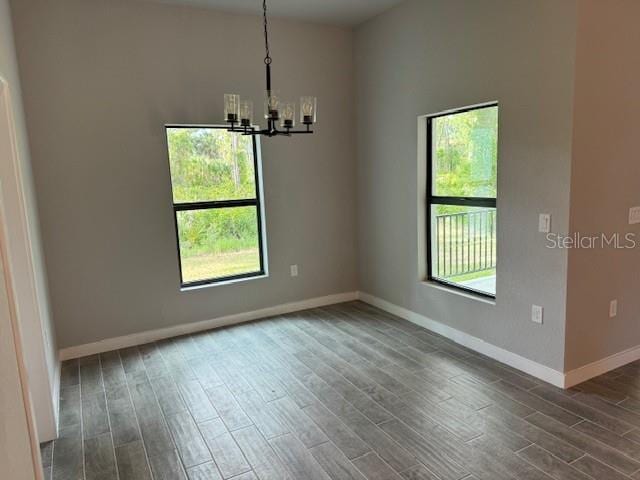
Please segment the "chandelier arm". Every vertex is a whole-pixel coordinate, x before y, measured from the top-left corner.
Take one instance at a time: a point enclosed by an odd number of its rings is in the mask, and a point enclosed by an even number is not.
[[[248,128],[232,126],[225,129],[230,132],[240,133],[245,136],[250,136],[265,135],[270,137],[277,136],[289,136],[299,134],[311,134],[315,132],[311,129],[303,130],[279,130],[276,128],[268,129],[262,129]]]

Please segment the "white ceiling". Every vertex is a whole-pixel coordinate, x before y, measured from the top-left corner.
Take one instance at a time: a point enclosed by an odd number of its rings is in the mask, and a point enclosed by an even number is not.
[[[268,12],[272,16],[287,17],[313,22],[352,26],[357,25],[370,18],[401,2],[403,0],[267,0]],[[166,3],[201,6],[233,12],[251,14],[262,14],[262,0],[154,0]]]

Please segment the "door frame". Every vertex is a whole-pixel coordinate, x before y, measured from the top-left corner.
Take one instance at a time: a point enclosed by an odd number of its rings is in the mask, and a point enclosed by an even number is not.
[[[33,472],[22,472],[25,476],[19,478],[42,480],[43,476],[39,443],[35,422],[35,418],[24,357],[22,337],[15,295],[14,279],[11,268],[8,238],[8,228],[6,219],[2,180],[0,178],[0,268],[2,268],[2,277],[0,281],[0,288],[5,290],[7,303],[0,311],[1,321],[6,322],[8,317],[7,326],[11,333],[14,348],[5,353],[9,354],[4,361],[8,360],[17,370],[18,375],[17,380],[18,385],[4,384],[2,389],[6,388],[15,393],[17,388],[22,408],[18,405],[18,410],[24,412],[24,423],[29,442],[30,452],[25,452],[21,450],[24,445],[18,447],[11,455],[29,455]],[[17,165],[17,152],[15,146],[15,134],[8,85],[0,76],[0,128],[3,124],[7,127],[0,129],[0,154],[3,148],[9,151],[10,158],[0,160],[5,161],[10,161]],[[17,438],[25,433],[23,429],[15,431],[21,427],[13,425],[14,430],[7,433]]]

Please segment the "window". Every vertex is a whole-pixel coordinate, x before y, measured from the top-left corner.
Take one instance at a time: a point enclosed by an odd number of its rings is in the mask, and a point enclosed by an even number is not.
[[[496,289],[496,206],[497,184],[498,111],[497,104],[492,104],[433,115],[427,118],[427,215],[428,237],[427,263],[428,279],[434,281],[489,297],[495,297]]]
[[[178,258],[182,287],[195,286],[265,274],[258,156],[255,137],[227,132],[224,127],[180,126],[167,126],[166,130],[172,188],[173,204],[178,245]]]

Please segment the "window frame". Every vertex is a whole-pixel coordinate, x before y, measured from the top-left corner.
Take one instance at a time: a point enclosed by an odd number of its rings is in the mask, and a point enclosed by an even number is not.
[[[261,159],[259,155],[259,139],[251,135],[253,154],[255,191],[255,198],[227,200],[219,200],[175,203],[173,189],[173,180],[171,176],[171,162],[169,156],[169,148],[167,130],[172,129],[222,129],[227,130],[227,126],[219,125],[180,124],[165,124],[165,131],[166,148],[169,167],[172,207],[173,211],[180,284],[181,290],[187,290],[192,288],[217,285],[250,278],[263,277],[267,275],[266,262],[266,257],[263,219],[264,219],[262,191],[262,178]],[[258,233],[258,243],[260,267],[257,271],[211,278],[188,282],[184,282],[180,244],[180,235],[178,225],[178,213],[186,211],[207,210],[226,208],[240,208],[243,207],[255,207]]]
[[[432,205],[446,205],[491,208],[495,209],[497,218],[497,192],[495,197],[471,197],[439,196],[433,194],[433,182],[434,178],[433,165],[433,120],[439,118],[487,108],[499,107],[498,101],[449,110],[426,116],[426,130],[427,144],[426,152],[427,156],[426,163],[426,225],[427,247],[426,257],[427,267],[427,281],[475,295],[494,300],[496,295],[451,282],[433,275],[432,266],[433,247],[432,230]]]

